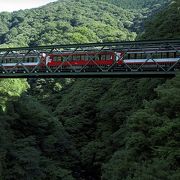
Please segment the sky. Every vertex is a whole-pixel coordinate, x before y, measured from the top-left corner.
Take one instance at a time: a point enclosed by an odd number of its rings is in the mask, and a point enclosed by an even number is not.
[[[16,11],[22,9],[26,9],[35,8],[46,4],[52,2],[57,1],[55,0],[0,0],[0,12],[5,11],[10,11],[8,12]]]

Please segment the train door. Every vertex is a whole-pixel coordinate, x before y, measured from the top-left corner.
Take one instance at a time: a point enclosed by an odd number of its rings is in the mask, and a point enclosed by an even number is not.
[[[49,62],[46,62],[46,54],[45,53],[41,53],[40,56],[40,64],[45,65]]]

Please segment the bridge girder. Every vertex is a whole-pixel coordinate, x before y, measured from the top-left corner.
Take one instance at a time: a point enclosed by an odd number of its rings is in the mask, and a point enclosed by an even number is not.
[[[32,68],[28,67],[21,61],[17,62],[15,66],[9,68],[5,66],[0,62],[0,78],[14,78],[44,77],[44,78],[49,77],[143,77],[174,76],[176,72],[180,70],[180,56],[178,61],[167,68],[156,62],[152,57],[147,57],[146,62],[150,60],[154,62],[157,66],[157,68],[153,70],[144,69],[145,63],[133,67],[124,62],[122,67],[117,67],[115,62],[111,65],[106,67],[96,64],[93,59],[88,60],[86,64],[80,68],[75,67],[70,64],[68,69],[62,69],[64,63],[69,61],[68,59],[59,66],[53,68],[46,65],[43,68],[37,65]],[[81,44],[59,45],[44,46],[30,47],[8,48],[0,48],[0,57],[3,58],[10,56],[16,58],[19,56],[25,56],[35,55],[39,56],[40,54],[45,53],[46,55],[54,53],[62,54],[66,52],[71,52],[71,55],[76,54],[79,52],[87,53],[91,51],[95,52],[95,54],[103,51],[124,52],[124,56],[128,51],[134,52],[138,52],[140,51],[145,53],[153,49],[154,53],[164,50],[169,51],[176,51],[180,54],[180,40],[160,40],[158,41],[136,41],[120,42],[98,43]],[[94,66],[91,70],[86,68],[90,62],[94,62]]]

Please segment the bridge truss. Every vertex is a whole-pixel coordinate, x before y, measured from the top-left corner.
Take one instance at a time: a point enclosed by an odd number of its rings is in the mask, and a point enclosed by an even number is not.
[[[43,46],[31,47],[9,48],[0,48],[0,78],[12,78],[16,77],[18,78],[41,77],[103,77],[137,77],[137,76],[141,77],[152,76],[150,77],[165,76],[174,76],[176,72],[180,70],[180,56],[178,56],[178,61],[177,61],[167,68],[166,68],[161,64],[157,62],[153,59],[153,55],[157,52],[162,50],[167,52],[176,51],[176,53],[180,54],[180,40],[169,40],[165,41],[138,41],[120,42],[98,43],[81,44],[59,45]],[[89,59],[86,64],[80,67],[73,66],[69,63],[69,69],[63,69],[63,64],[68,62],[68,58],[60,65],[56,67],[50,67],[45,64],[43,68],[38,64],[33,67],[26,66],[23,60],[18,61],[14,66],[10,68],[4,65],[3,61],[6,57],[10,56],[14,58],[18,58],[20,56],[25,58],[33,55],[39,56],[44,53],[47,55],[54,53],[58,54],[62,54],[69,51],[72,55],[81,52],[88,54],[88,52],[94,52],[95,54],[106,51],[109,52],[124,52],[124,56],[129,52],[141,52],[145,53],[152,50],[151,56],[147,57],[145,62],[142,64],[134,66],[130,66],[125,62],[123,62],[123,67],[117,67],[116,62],[115,62],[109,66],[101,66],[96,63],[93,59]],[[148,61],[152,61],[156,64],[156,68],[148,70],[145,65]],[[95,64],[91,70],[86,68],[91,61]]]

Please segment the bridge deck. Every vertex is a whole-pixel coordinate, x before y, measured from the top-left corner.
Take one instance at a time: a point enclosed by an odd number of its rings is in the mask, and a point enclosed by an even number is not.
[[[22,61],[17,62],[14,66],[10,68],[6,66],[6,64],[2,63],[4,58],[10,56],[15,59],[19,56],[23,56],[25,57],[33,55],[39,56],[40,54],[44,53],[47,55],[54,53],[62,54],[68,52],[70,52],[72,55],[81,52],[85,53],[92,52],[98,53],[103,51],[112,52],[124,52],[125,54],[128,52],[133,52],[135,53],[140,52],[145,53],[153,50],[152,55],[159,51],[171,52],[174,51],[180,55],[180,40],[158,40],[156,41],[139,41],[117,42],[97,43],[81,44],[59,45],[44,46],[30,47],[6,48],[0,48],[0,78],[23,78],[36,77],[34,78],[42,77],[46,78],[47,77],[160,77],[169,77],[175,76],[176,72],[180,70],[180,57],[178,56],[179,60],[175,63],[168,67],[163,66],[163,65],[156,62],[152,59],[157,66],[153,69],[149,69],[145,67],[145,63],[135,67],[130,66],[124,62],[122,67],[116,67],[116,64],[112,64],[110,67],[106,67],[100,66],[95,63],[93,69],[86,69],[87,64],[80,68],[72,65],[66,70],[62,69],[63,64],[58,67],[53,68],[46,65],[42,70],[39,65],[39,64],[33,67],[29,67],[25,65]],[[94,62],[92,59],[87,62]],[[149,61],[148,57],[146,62]]]

